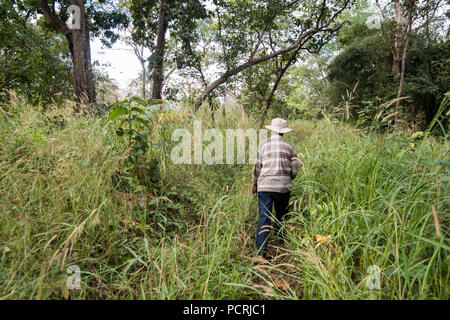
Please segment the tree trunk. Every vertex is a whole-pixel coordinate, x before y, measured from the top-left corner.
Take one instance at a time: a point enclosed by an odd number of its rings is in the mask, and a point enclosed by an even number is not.
[[[165,1],[161,1],[159,12],[157,32],[156,47],[154,56],[155,62],[153,76],[152,99],[162,99],[162,92],[164,76],[163,74],[164,68],[165,41],[165,35],[168,27],[167,14],[167,10]]]
[[[393,60],[392,71],[395,76],[400,76],[400,53],[402,45],[403,25],[404,9],[398,0],[395,4],[395,16],[396,24],[395,28],[394,37]]]
[[[406,60],[408,49],[410,35],[413,21],[413,8],[409,8],[409,12],[408,23],[406,26],[405,30],[405,34],[403,37],[403,51],[401,60],[400,75],[398,90],[397,95],[397,100],[395,108],[397,112],[400,102],[400,98],[402,94],[406,68]],[[396,114],[395,118],[394,123],[397,128],[398,125],[398,118]]]
[[[90,38],[87,19],[83,0],[70,0],[70,4],[78,6],[80,9],[80,29],[70,29],[66,26],[65,22],[60,19],[54,10],[54,8],[49,6],[47,0],[40,0],[39,3],[40,7],[48,25],[54,29],[64,34],[67,40],[73,63],[73,81],[75,97],[75,101],[82,103],[91,103],[96,102],[95,88],[91,63],[90,46]]]
[[[145,99],[146,97],[146,76],[145,61],[143,60],[142,59],[141,64],[143,73],[142,80],[142,98]]]
[[[86,17],[84,5],[82,0],[71,0],[70,3],[80,6],[80,24],[81,28],[78,30],[74,29],[66,36],[68,41],[73,61],[74,81],[74,87],[75,97],[78,102],[85,103],[92,103],[96,102],[95,88],[91,63],[90,40],[88,25]]]
[[[4,90],[5,92],[5,102],[10,102],[10,87],[9,72],[6,72],[3,86],[2,91]],[[4,53],[3,66],[5,70],[8,70],[8,52],[6,47],[4,47]]]
[[[408,33],[405,40],[404,48],[403,52],[401,68],[400,73],[400,77],[398,90],[397,95],[396,109],[398,109],[400,101],[400,98],[402,94],[403,87],[405,75],[406,67],[406,59],[408,46],[409,38],[409,33]],[[396,119],[398,118],[396,117],[395,117]]]

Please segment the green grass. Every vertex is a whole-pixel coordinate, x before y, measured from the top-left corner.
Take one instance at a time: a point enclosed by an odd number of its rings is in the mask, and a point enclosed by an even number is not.
[[[303,156],[304,168],[294,182],[289,216],[285,223],[287,234],[286,246],[275,249],[276,257],[270,264],[262,265],[254,262],[255,246],[254,241],[258,217],[256,199],[251,196],[251,165],[174,165],[168,157],[169,147],[160,149],[175,127],[192,127],[192,118],[166,114],[153,128],[151,139],[155,144],[150,155],[161,160],[162,185],[158,193],[150,195],[137,185],[128,193],[116,191],[110,178],[120,167],[128,152],[113,133],[115,125],[106,121],[106,117],[72,115],[70,107],[42,112],[18,102],[0,120],[0,299],[187,299],[449,299],[449,293],[449,143],[430,136],[423,140],[414,140],[405,133],[374,135],[359,131],[350,126],[325,120],[292,122],[293,132],[285,136]],[[217,128],[250,128],[257,122],[235,111],[216,114]],[[365,284],[369,265],[379,265],[381,272],[381,290],[369,290]],[[67,290],[68,265],[79,265],[81,272],[81,290]],[[209,115],[198,113],[205,127],[213,127]],[[318,244],[316,235],[327,236],[328,240]]]

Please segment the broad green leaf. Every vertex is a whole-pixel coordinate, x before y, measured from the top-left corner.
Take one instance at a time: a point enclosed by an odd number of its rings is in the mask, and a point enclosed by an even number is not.
[[[132,107],[131,110],[132,111],[139,112],[137,113],[143,114],[145,111],[141,108],[136,107]]]
[[[124,131],[122,127],[120,127],[116,130],[116,134],[120,137],[122,137],[124,135]]]
[[[121,101],[120,101],[114,104],[111,108],[112,109],[114,109],[119,106],[123,104],[129,103],[130,101],[126,99]]]
[[[148,146],[147,142],[142,139],[143,138],[138,135],[137,134],[134,138],[133,136],[133,140],[134,140],[145,146]]]
[[[142,124],[146,127],[149,128],[149,126],[148,122],[141,118],[137,118],[136,121],[137,122]]]
[[[117,107],[117,108],[113,110],[110,114],[108,118],[108,120],[114,120],[121,115],[122,115],[128,112],[127,108],[123,107]]]

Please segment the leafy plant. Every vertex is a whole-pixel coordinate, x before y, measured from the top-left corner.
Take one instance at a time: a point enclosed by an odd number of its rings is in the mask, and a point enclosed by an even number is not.
[[[112,106],[112,110],[108,118],[111,121],[120,120],[120,121],[115,133],[123,143],[127,146],[128,152],[128,156],[125,161],[124,166],[125,174],[115,173],[124,177],[129,177],[137,180],[139,184],[144,186],[148,189],[156,186],[159,180],[159,161],[147,156],[150,150],[151,154],[151,145],[148,141],[149,134],[151,129],[150,124],[155,111],[160,110],[160,106],[153,104],[151,101],[135,97],[121,101]],[[121,185],[125,189],[127,185],[122,182],[117,175],[112,181],[116,186]]]

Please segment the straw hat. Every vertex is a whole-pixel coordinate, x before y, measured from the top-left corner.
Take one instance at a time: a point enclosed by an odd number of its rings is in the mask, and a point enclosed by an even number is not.
[[[287,127],[287,121],[281,118],[276,118],[272,120],[271,125],[265,126],[268,129],[274,132],[281,133],[286,133],[292,131],[292,129]]]

